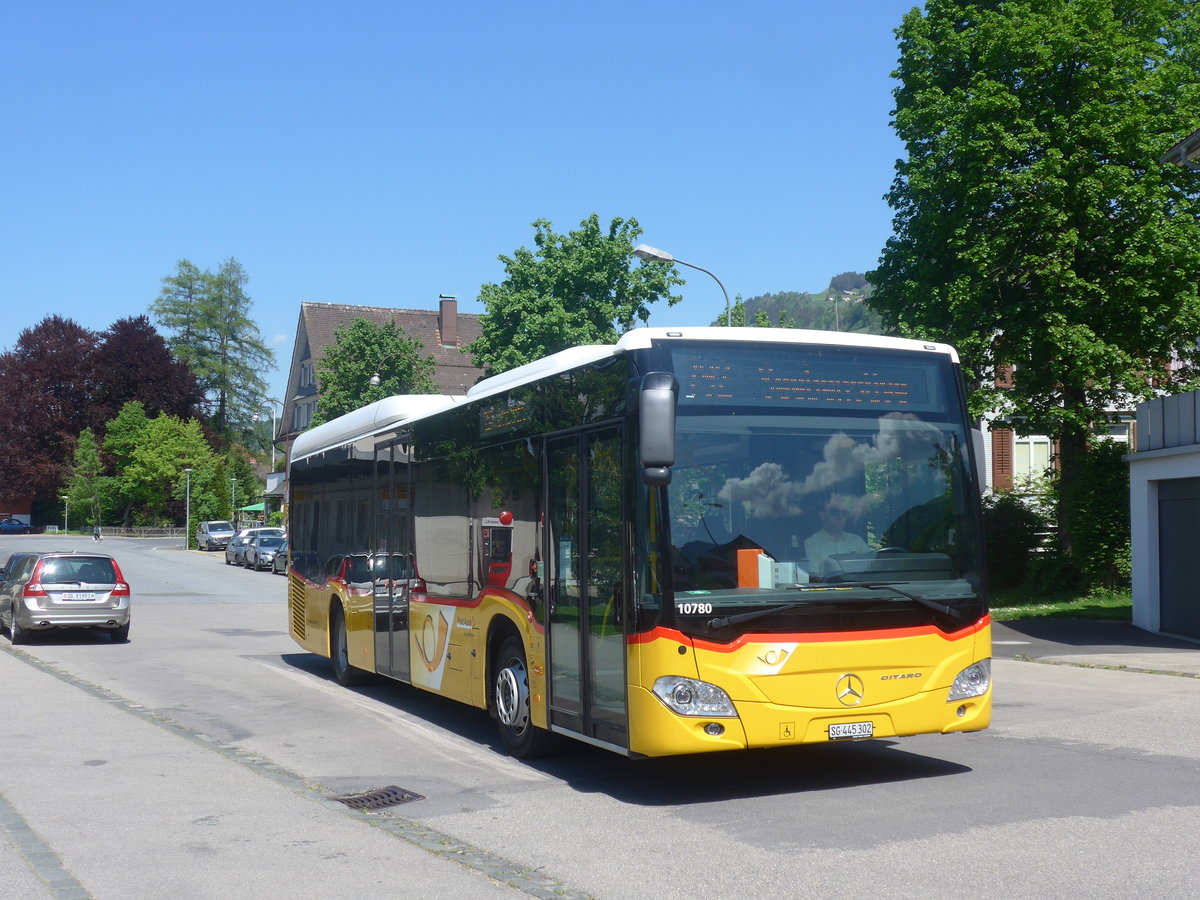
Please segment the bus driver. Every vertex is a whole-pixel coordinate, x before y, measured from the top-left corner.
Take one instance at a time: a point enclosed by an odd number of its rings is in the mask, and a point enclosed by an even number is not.
[[[869,548],[865,541],[858,535],[844,530],[849,512],[842,497],[832,493],[826,500],[819,513],[823,527],[806,539],[804,545],[810,571],[818,575],[823,572],[826,559],[832,555],[842,553],[859,553],[868,552]]]

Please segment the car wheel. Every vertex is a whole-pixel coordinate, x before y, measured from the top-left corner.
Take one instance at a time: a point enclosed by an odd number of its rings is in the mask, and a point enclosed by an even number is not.
[[[11,643],[14,645],[26,644],[28,641],[28,631],[20,626],[14,615],[13,615],[9,630]]]
[[[130,624],[128,621],[125,625],[110,630],[110,636],[113,643],[123,643],[128,642],[129,638]]]

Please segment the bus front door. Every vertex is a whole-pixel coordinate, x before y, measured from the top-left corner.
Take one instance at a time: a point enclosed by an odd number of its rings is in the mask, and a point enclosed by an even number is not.
[[[550,724],[590,739],[623,748],[628,746],[623,602],[622,507],[623,499],[621,429],[611,427],[549,440],[547,445],[549,526],[547,532],[549,627],[547,638],[550,679]]]

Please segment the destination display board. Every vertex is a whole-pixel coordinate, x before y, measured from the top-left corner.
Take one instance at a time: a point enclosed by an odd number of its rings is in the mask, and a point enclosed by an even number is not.
[[[949,368],[949,361],[940,355],[923,356],[885,351],[774,345],[749,347],[676,347],[672,353],[676,377],[680,385],[680,403],[687,405],[780,406],[835,409],[889,410],[918,412],[935,409],[945,402],[938,387]]]

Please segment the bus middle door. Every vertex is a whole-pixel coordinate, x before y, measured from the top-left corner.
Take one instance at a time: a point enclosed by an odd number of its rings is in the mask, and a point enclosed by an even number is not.
[[[547,443],[549,525],[547,532],[549,627],[547,638],[550,678],[550,724],[592,740],[622,748],[628,747],[624,626],[622,613],[624,569],[622,554],[623,492],[621,430],[617,426],[551,439]]]

